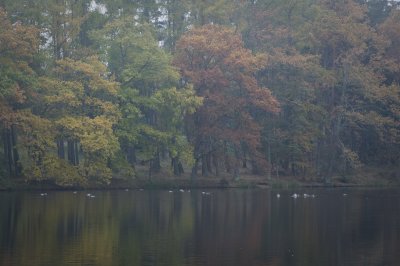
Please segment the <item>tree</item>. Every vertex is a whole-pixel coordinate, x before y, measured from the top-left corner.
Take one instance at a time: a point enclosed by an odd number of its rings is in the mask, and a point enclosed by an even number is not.
[[[386,134],[382,123],[389,127],[390,116],[386,108],[390,105],[385,98],[393,88],[384,84],[376,64],[381,59],[383,43],[367,23],[365,7],[360,5],[353,1],[334,2],[330,1],[321,1],[318,6],[314,6],[316,16],[311,19],[310,28],[305,27],[304,38],[310,40],[302,49],[308,53],[320,56],[320,75],[317,79],[320,84],[315,94],[316,103],[323,111],[326,123],[322,123],[320,128],[322,133],[318,139],[316,152],[317,171],[328,182],[333,175],[338,174],[344,177],[361,163],[372,164],[370,155],[378,152],[381,141],[379,135]]]
[[[164,8],[165,8],[165,13],[167,18],[165,22],[163,27],[165,32],[163,37],[165,38],[164,47],[171,52],[175,51],[176,42],[180,37],[187,29],[190,25],[189,15],[190,13],[190,0],[166,0]]]
[[[380,25],[378,29],[381,34],[382,40],[387,40],[387,44],[384,48],[383,61],[380,66],[383,70],[386,80],[385,79],[386,84],[400,84],[400,79],[399,75],[400,71],[400,54],[397,48],[400,43],[400,35],[398,31],[400,28],[400,14],[399,10],[394,10],[388,18]]]
[[[249,3],[243,13],[246,23],[242,30],[246,46],[255,51],[265,53],[268,61],[257,75],[260,84],[269,88],[280,103],[281,109],[279,116],[272,116],[264,117],[262,138],[263,152],[270,162],[277,176],[281,173],[285,175],[291,175],[304,177],[308,175],[315,174],[313,157],[315,140],[320,133],[319,126],[324,116],[323,109],[318,107],[315,97],[318,90],[318,75],[321,71],[317,56],[309,53],[302,46],[301,36],[303,28],[307,26],[310,13],[310,6],[313,1],[305,0],[301,1],[260,1]],[[272,172],[267,172],[270,177]]]
[[[359,3],[362,4],[366,5],[368,10],[367,14],[369,18],[371,26],[372,25],[373,26],[381,24],[389,15],[392,10],[396,9],[399,5],[398,1],[394,0],[358,0]]]
[[[202,172],[204,176],[211,172],[211,164],[212,158],[217,175],[219,171],[222,154],[227,158],[232,157],[236,160],[244,159],[243,153],[246,147],[249,152],[255,168],[257,159],[261,158],[258,152],[260,141],[260,125],[255,118],[256,113],[274,113],[279,110],[277,102],[268,89],[259,87],[254,75],[265,63],[265,57],[261,55],[254,55],[248,50],[243,47],[243,43],[239,35],[235,34],[233,30],[222,26],[212,25],[207,25],[202,27],[194,29],[183,36],[178,42],[175,63],[180,69],[185,82],[192,83],[198,96],[204,97],[204,103],[194,115],[190,127],[189,137],[195,147],[196,164],[193,170],[194,175],[197,171],[197,164],[201,158],[202,164]],[[238,176],[238,163],[234,162],[234,175]],[[226,169],[230,170],[229,158],[225,162]]]
[[[33,94],[32,85],[34,78],[34,73],[30,66],[37,51],[39,43],[38,38],[38,30],[30,26],[26,26],[19,22],[12,24],[4,10],[0,8],[0,127],[2,131],[5,165],[9,176],[21,176],[21,168],[20,157],[17,146],[18,145],[17,136],[18,121],[21,115],[20,111],[26,107],[27,98]]]
[[[288,175],[303,176],[320,176],[329,180],[329,176],[337,174],[345,176],[362,163],[371,164],[372,153],[376,155],[379,146],[385,146],[379,139],[381,135],[390,135],[381,131],[385,127],[393,128],[393,124],[387,116],[393,112],[385,108],[396,104],[387,102],[383,95],[392,95],[392,102],[396,102],[395,87],[387,88],[382,82],[382,72],[388,73],[388,65],[396,66],[382,60],[386,37],[378,37],[367,23],[366,7],[351,1],[259,1],[248,6],[251,15],[245,20],[250,23],[243,30],[247,46],[254,50],[266,53],[268,58],[266,66],[258,75],[260,82],[271,90],[281,104],[281,116],[267,119],[263,135],[265,153],[270,156],[277,174],[282,173]],[[367,125],[362,123],[369,121],[374,121]]]
[[[74,166],[84,182],[91,181],[99,181],[107,184],[111,177],[111,171],[107,163],[115,154],[118,150],[118,142],[113,130],[120,117],[120,112],[116,103],[119,86],[116,82],[108,78],[106,68],[96,57],[90,57],[79,60],[65,59],[57,61],[54,76],[50,78],[44,77],[39,86],[43,104],[37,112],[53,121],[57,131],[56,136],[58,148],[58,155],[62,161],[65,157],[64,152],[65,140],[67,140],[67,158],[70,165]],[[82,163],[79,158],[82,151]]]
[[[93,37],[100,45],[106,57],[110,71],[122,85],[122,91],[120,99],[122,114],[122,119],[118,126],[118,132],[122,149],[125,153],[127,159],[133,167],[136,162],[136,157],[139,157],[141,161],[149,164],[149,175],[160,170],[160,153],[168,151],[175,161],[179,161],[180,155],[185,153],[185,158],[189,161],[190,148],[183,134],[183,128],[178,120],[182,119],[201,103],[200,99],[192,94],[190,87],[174,88],[178,83],[179,74],[171,65],[171,57],[157,45],[154,32],[149,24],[141,23],[129,15],[115,20],[105,25],[102,30],[93,32]]]
[[[10,13],[0,10],[0,117],[2,174],[10,176],[26,175],[28,179],[48,181],[63,185],[84,184],[91,181],[108,183],[112,176],[132,176],[135,169],[148,167],[150,177],[169,159],[174,174],[179,175],[190,165],[194,177],[201,166],[202,175],[220,175],[223,169],[238,178],[241,166],[258,173],[293,175],[299,178],[317,177],[328,182],[337,175],[344,181],[358,166],[382,166],[395,169],[399,161],[399,51],[400,37],[398,3],[394,1],[356,0],[333,1],[329,0],[192,1],[160,0],[155,1],[61,0],[16,1],[4,0],[0,5]]]

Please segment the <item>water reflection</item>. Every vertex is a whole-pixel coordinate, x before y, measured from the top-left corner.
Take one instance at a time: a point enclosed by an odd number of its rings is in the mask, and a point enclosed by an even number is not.
[[[280,191],[281,197],[277,199],[275,191],[263,190],[214,190],[208,195],[195,191],[188,192],[148,191],[127,191],[91,192],[96,198],[87,197],[87,192],[49,192],[47,196],[42,196],[38,193],[0,193],[0,265],[210,265],[361,265],[400,265],[400,192],[395,190],[348,190],[345,197],[342,190],[316,190],[317,198],[290,198],[290,191]]]

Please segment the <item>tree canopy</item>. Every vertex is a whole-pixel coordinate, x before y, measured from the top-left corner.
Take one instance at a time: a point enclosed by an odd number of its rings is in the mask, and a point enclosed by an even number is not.
[[[113,179],[151,178],[155,175],[181,175],[195,177],[200,175],[233,178],[254,174],[264,177],[292,176],[299,179],[330,182],[335,178],[347,183],[355,173],[377,168],[385,169],[392,181],[399,181],[400,149],[400,52],[400,15],[398,2],[382,0],[367,1],[357,0],[334,1],[316,0],[284,1],[191,1],[181,0],[145,1],[74,0],[8,1],[0,1],[0,82],[1,178],[22,178],[30,182],[49,182],[64,186],[85,186],[89,184],[109,184]]]

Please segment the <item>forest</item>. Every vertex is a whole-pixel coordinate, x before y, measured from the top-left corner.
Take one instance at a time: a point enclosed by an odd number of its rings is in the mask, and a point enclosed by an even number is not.
[[[234,180],[254,175],[269,180],[290,177],[296,180],[330,183],[335,179],[345,183],[363,182],[353,176],[377,175],[392,182],[400,183],[400,2],[387,0],[74,0],[0,0],[0,183],[16,180],[51,183],[63,187],[84,187],[90,184],[108,185],[114,180],[150,179],[155,176],[174,176],[191,179],[203,177]]]

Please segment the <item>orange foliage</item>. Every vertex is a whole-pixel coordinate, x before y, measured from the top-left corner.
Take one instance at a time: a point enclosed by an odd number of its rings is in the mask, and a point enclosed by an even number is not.
[[[230,28],[216,25],[208,25],[194,29],[182,37],[177,44],[177,52],[174,63],[179,68],[184,79],[193,84],[197,94],[204,97],[204,102],[195,115],[196,139],[210,138],[227,141],[239,147],[241,143],[246,143],[254,152],[260,143],[260,122],[255,120],[254,115],[267,112],[275,113],[279,111],[279,104],[268,89],[260,87],[255,77],[256,72],[265,66],[267,62],[265,55],[255,55],[249,50],[244,47],[241,37]]]

